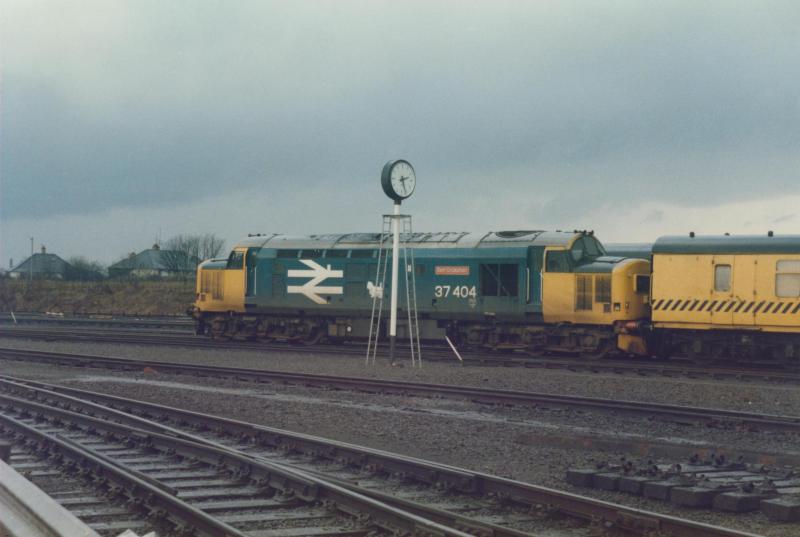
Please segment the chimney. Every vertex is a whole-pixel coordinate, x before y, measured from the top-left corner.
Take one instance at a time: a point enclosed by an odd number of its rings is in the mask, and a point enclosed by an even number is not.
[[[160,247],[158,243],[155,243],[152,247],[153,250],[160,250]]]
[[[42,254],[46,254],[46,247],[43,245],[41,245],[41,252]]]
[[[13,258],[10,258],[9,261],[9,269],[13,268],[14,264],[13,266]]]

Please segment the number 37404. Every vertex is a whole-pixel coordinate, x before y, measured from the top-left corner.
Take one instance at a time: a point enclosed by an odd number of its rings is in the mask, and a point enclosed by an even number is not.
[[[476,296],[476,287],[463,285],[461,286],[437,285],[434,289],[435,298],[444,298],[451,297],[463,298],[465,299],[470,297],[475,298]]]

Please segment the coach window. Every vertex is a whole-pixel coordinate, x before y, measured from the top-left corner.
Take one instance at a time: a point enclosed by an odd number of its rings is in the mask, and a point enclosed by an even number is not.
[[[714,290],[717,292],[729,292],[731,287],[730,285],[731,281],[731,265],[725,264],[715,265],[714,280]]]
[[[226,269],[243,269],[244,252],[238,251],[232,251],[228,259]]]
[[[776,297],[793,298],[800,297],[800,260],[778,260],[776,268]]]
[[[348,254],[348,250],[342,249],[335,250],[327,250],[325,254],[325,258],[347,258]]]
[[[317,249],[307,249],[301,251],[300,257],[303,259],[310,259],[321,258],[323,255],[323,250]]]
[[[570,266],[568,258],[569,252],[565,251],[548,251],[546,259],[546,271],[559,273],[570,272]]]
[[[351,259],[360,258],[373,258],[374,254],[374,250],[365,250],[361,249],[359,250],[352,250],[350,255]]]
[[[295,260],[298,256],[299,252],[298,250],[279,250],[277,253],[277,258],[295,258]]]

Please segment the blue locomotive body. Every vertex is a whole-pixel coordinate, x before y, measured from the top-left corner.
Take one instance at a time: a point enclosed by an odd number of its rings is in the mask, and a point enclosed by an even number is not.
[[[458,340],[480,345],[525,347],[561,344],[566,336],[584,335],[591,325],[594,336],[569,345],[594,348],[608,344],[613,337],[615,321],[641,317],[641,303],[629,288],[631,266],[621,258],[607,258],[600,242],[589,232],[509,231],[478,235],[466,233],[418,233],[403,239],[410,253],[400,259],[401,276],[404,270],[414,287],[406,290],[406,277],[399,277],[400,337],[404,333],[407,294],[414,290],[422,339],[441,339],[447,334]],[[289,237],[281,235],[253,236],[237,244],[226,262],[212,261],[202,264],[198,276],[198,298],[194,312],[202,331],[220,337],[240,336],[315,342],[323,338],[367,337],[374,298],[379,291],[388,297],[391,281],[376,282],[380,264],[387,264],[388,248],[378,233]],[[617,269],[622,279],[615,289],[622,298],[612,300],[611,272]],[[558,328],[565,320],[580,327],[577,331]],[[593,288],[596,278],[598,293],[586,292],[587,285]],[[550,329],[544,329],[549,315],[554,321]],[[551,299],[546,299],[545,286],[549,286]]]

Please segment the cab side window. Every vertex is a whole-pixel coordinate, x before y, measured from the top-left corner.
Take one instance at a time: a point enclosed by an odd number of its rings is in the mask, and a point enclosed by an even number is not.
[[[717,292],[729,292],[731,288],[731,265],[727,264],[715,265],[714,276],[714,290]]]
[[[568,258],[569,252],[567,251],[548,251],[546,258],[546,272],[554,272],[559,273],[570,272],[570,266]]]
[[[243,269],[244,253],[240,251],[232,251],[228,259],[226,267],[228,269]]]
[[[790,298],[795,298],[800,297],[800,260],[778,260],[776,267],[776,283],[775,288],[777,297]]]
[[[481,295],[485,296],[518,297],[518,264],[480,264]]]

